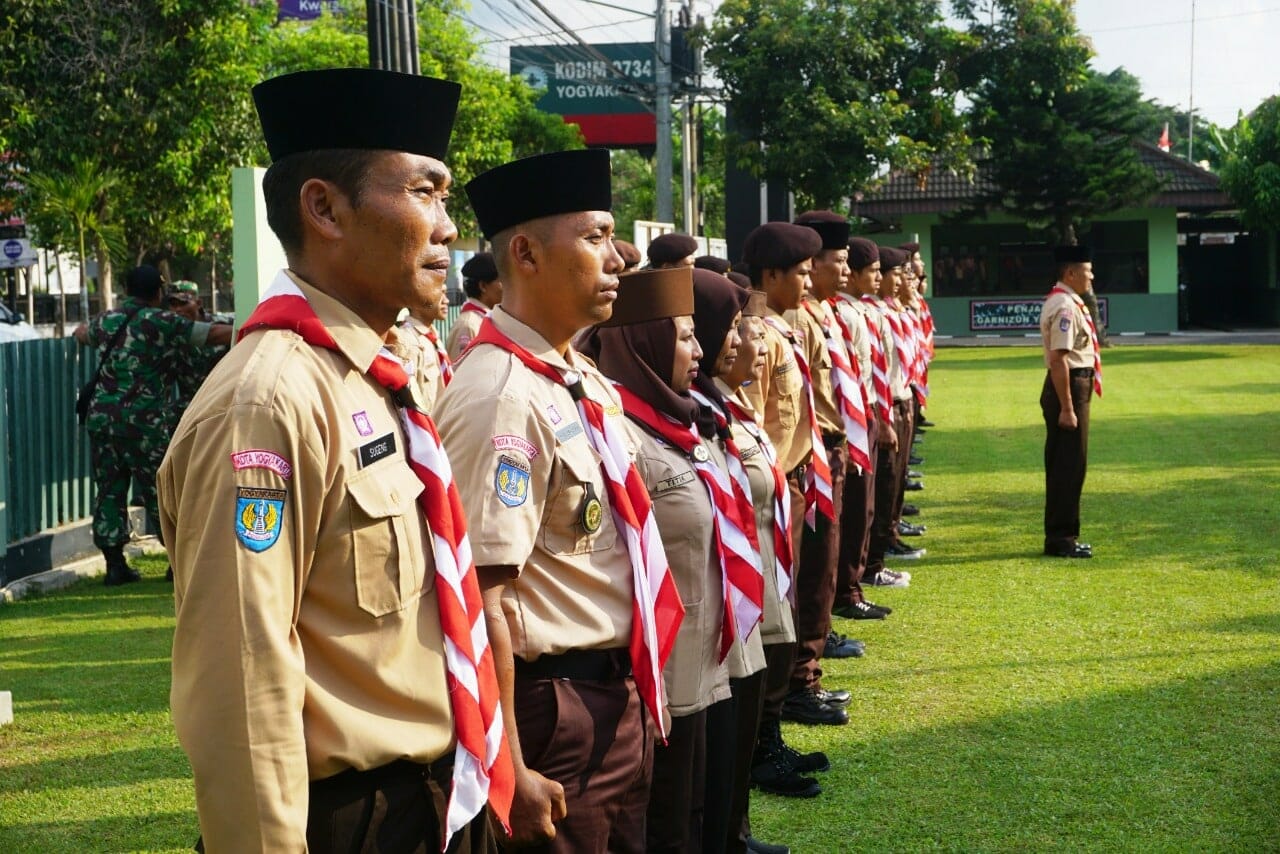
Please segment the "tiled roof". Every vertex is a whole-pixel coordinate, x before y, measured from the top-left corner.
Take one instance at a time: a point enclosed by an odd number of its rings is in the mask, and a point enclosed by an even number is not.
[[[894,173],[877,189],[867,192],[857,206],[858,214],[873,218],[893,217],[913,213],[942,213],[957,210],[976,194],[993,189],[993,185],[979,166],[972,180],[943,167],[930,173],[922,186],[915,176],[908,173]],[[1158,174],[1165,188],[1150,202],[1152,206],[1190,209],[1229,208],[1233,204],[1222,190],[1217,176],[1143,141],[1134,140],[1134,144],[1141,160]]]

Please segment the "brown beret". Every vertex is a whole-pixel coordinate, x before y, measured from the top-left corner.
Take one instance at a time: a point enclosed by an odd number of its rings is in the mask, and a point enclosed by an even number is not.
[[[612,211],[610,158],[607,149],[582,149],[548,153],[525,158],[501,165],[476,176],[465,187],[482,234],[488,239],[508,228],[547,216],[588,211]]]
[[[767,305],[766,296],[763,291],[752,290],[747,302],[742,310],[744,317],[750,316],[755,317],[764,317],[767,313]]]
[[[910,255],[913,255],[920,251],[920,243],[916,242],[905,242],[897,247],[905,251]]]
[[[894,247],[884,246],[879,246],[879,257],[882,271],[887,271],[892,268],[905,265],[908,261],[909,257],[905,251]]]
[[[695,257],[693,266],[698,269],[702,269],[709,270],[722,276],[728,273],[732,267],[729,260],[709,255]]]
[[[625,240],[614,238],[614,244],[616,249],[624,262],[624,268],[628,270],[638,266],[644,258],[635,245]]]
[[[461,267],[462,278],[483,282],[489,282],[498,278],[498,273],[492,253],[488,252],[480,252],[468,259]]]
[[[1083,245],[1060,245],[1054,248],[1054,263],[1062,264],[1088,263],[1092,261],[1092,252],[1090,247]]]
[[[676,268],[650,269],[626,273],[619,277],[618,295],[613,307],[612,318],[598,325],[602,327],[613,327],[682,316],[692,316],[694,312],[693,267],[678,267]]]
[[[795,221],[797,225],[802,225],[817,231],[822,240],[822,250],[846,249],[849,240],[850,226],[848,220],[844,217],[829,210],[803,212]]]
[[[736,284],[744,288],[749,289],[752,287],[750,277],[741,272],[733,271],[732,270],[725,274],[728,278]]]
[[[822,251],[822,239],[814,229],[785,222],[768,222],[754,229],[746,236],[743,247],[743,258],[753,269],[766,270],[771,269],[786,270]]]
[[[880,260],[879,247],[871,240],[861,237],[854,237],[849,240],[848,247],[849,251],[848,264],[851,270],[863,270]]]
[[[698,250],[698,242],[692,237],[686,234],[676,233],[667,233],[654,238],[647,247],[647,255],[652,265],[670,264],[681,260],[691,255]]]

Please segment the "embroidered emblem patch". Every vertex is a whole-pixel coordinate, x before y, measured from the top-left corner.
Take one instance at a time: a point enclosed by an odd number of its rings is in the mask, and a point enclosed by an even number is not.
[[[693,459],[698,462],[707,462],[710,458],[710,454],[705,445],[699,444],[693,447],[692,454],[691,453]]]
[[[360,436],[371,436],[374,430],[366,411],[360,411],[352,415],[353,421]]]
[[[602,522],[602,504],[596,496],[593,484],[585,483],[586,494],[581,515],[581,523],[586,533],[592,534],[598,531]]]
[[[1070,322],[1069,318],[1064,314],[1060,319],[1059,324],[1059,329],[1064,332],[1068,331],[1070,327]]]
[[[500,501],[508,507],[518,507],[527,501],[530,482],[530,470],[527,464],[511,456],[501,455],[495,474],[495,491]]]
[[[261,468],[269,470],[286,480],[292,476],[292,465],[281,456],[271,451],[260,449],[251,449],[246,451],[233,452],[230,457],[235,471],[252,468]]]
[[[552,404],[547,406],[547,413],[553,425],[559,425],[563,419],[555,405]]]
[[[235,528],[237,537],[244,546],[254,552],[263,552],[276,543],[281,533],[283,525],[283,513],[286,495],[285,490],[259,488],[239,487],[237,491]]]
[[[492,443],[495,449],[499,451],[511,450],[518,452],[531,459],[535,458],[540,452],[534,444],[521,437],[507,434],[492,437]]]

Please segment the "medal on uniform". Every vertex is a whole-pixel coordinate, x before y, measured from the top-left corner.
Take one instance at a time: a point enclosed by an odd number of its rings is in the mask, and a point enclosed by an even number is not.
[[[602,504],[596,496],[594,486],[588,482],[585,486],[586,493],[581,513],[581,524],[586,533],[592,534],[599,530],[602,522]]]
[[[697,444],[692,451],[692,456],[695,461],[700,462],[706,462],[710,459],[710,455],[704,444]]]

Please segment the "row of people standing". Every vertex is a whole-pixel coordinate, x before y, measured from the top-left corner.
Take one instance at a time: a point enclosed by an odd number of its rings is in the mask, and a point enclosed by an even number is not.
[[[848,697],[823,689],[810,616],[829,623],[831,609],[792,608],[802,589],[836,586],[806,575],[806,542],[826,550],[816,572],[827,573],[840,516],[819,497],[850,441],[821,436],[812,389],[832,366],[784,315],[799,310],[820,229],[782,224],[763,226],[748,244],[752,292],[689,268],[626,276],[614,241],[608,152],[563,152],[515,161],[478,176],[465,188],[502,282],[502,301],[481,320],[466,351],[445,370],[438,343],[397,320],[438,314],[454,227],[444,207],[451,183],[445,156],[460,86],[443,81],[358,68],[291,74],[256,86],[254,97],[273,162],[263,182],[268,216],[289,260],[182,418],[158,476],[161,521],[176,575],[171,713],[191,765],[205,851],[288,850],[485,850],[517,843],[552,851],[763,850],[745,831],[746,795],[765,726],[754,724],[777,673],[787,698],[812,695],[827,709]],[[435,353],[440,393],[429,405],[419,364]],[[584,341],[599,366],[571,343],[591,327]],[[860,445],[855,465],[870,470],[869,448]],[[791,653],[794,631],[809,657]]]

